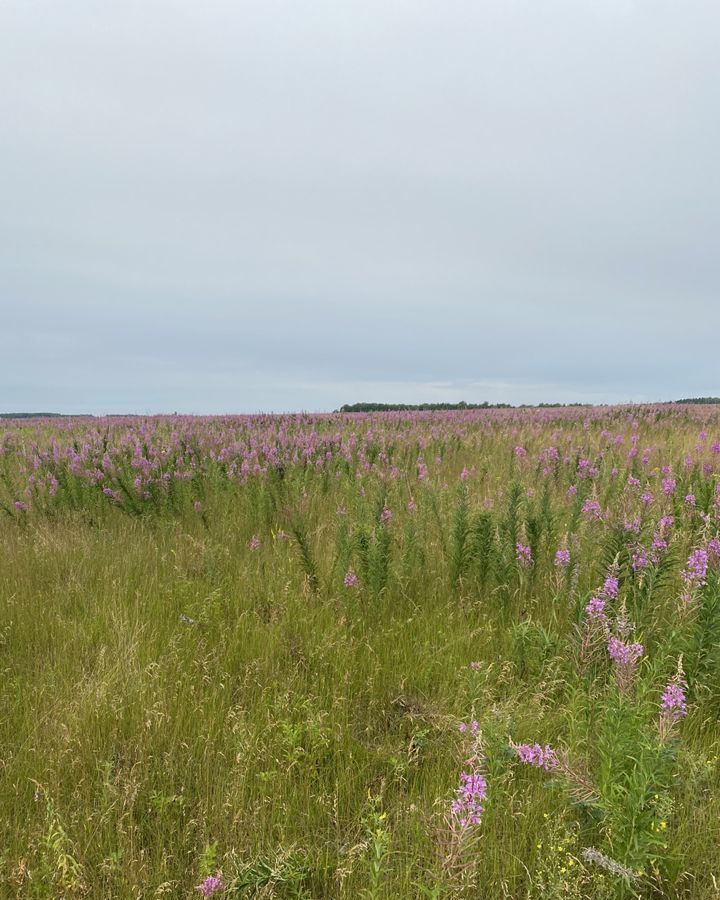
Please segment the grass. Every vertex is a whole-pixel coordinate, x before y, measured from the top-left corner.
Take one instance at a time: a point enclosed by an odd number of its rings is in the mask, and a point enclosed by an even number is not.
[[[228,896],[330,898],[717,897],[720,874],[720,590],[714,564],[686,610],[680,603],[686,557],[717,534],[716,460],[709,446],[720,420],[712,411],[635,409],[636,429],[627,410],[353,416],[223,423],[182,420],[197,467],[165,491],[137,492],[123,438],[143,423],[108,426],[120,499],[112,500],[62,458],[42,457],[41,472],[55,472],[60,486],[54,494],[27,485],[26,462],[55,439],[68,446],[91,427],[85,420],[64,429],[49,422],[9,423],[2,457],[5,517],[0,518],[0,897],[199,897],[198,883],[219,873]],[[583,609],[616,560],[621,584],[614,615],[624,606],[644,649],[630,692],[619,691],[604,640],[591,642]],[[457,723],[478,720],[489,798],[460,868],[443,866],[452,823],[447,817],[468,750]],[[230,427],[274,441],[287,458],[282,468],[236,478],[207,450],[208,433],[225,442]],[[571,777],[521,765],[509,741],[549,744],[568,755],[568,767],[586,773],[596,795],[580,798]],[[659,697],[683,657],[689,712],[665,742],[657,733]],[[637,541],[649,547],[662,514],[674,516],[666,553],[646,570],[633,572],[630,559]],[[349,460],[335,444],[323,468],[306,464],[289,444],[317,446],[312,430],[323,439],[342,434]],[[142,453],[151,460],[174,423],[159,420]],[[585,848],[595,848],[631,874],[624,877],[583,857]],[[581,512],[585,498],[595,496],[607,518],[596,522]],[[678,485],[670,497],[661,492],[661,465],[670,465]],[[565,571],[553,564],[557,547],[570,546],[573,564]],[[534,564],[526,569],[516,561],[516,542],[530,545]],[[597,466],[597,476],[579,480],[577,461],[584,456]],[[560,461],[537,461],[549,446],[560,447]],[[622,527],[634,514],[642,517],[639,535]],[[640,435],[638,457],[627,458],[633,432]],[[428,465],[428,478],[418,480],[418,455]],[[342,583],[349,568],[359,577],[353,588]],[[655,498],[646,508],[638,497],[649,487]],[[656,448],[646,466],[640,461],[644,447]],[[693,510],[682,501],[692,491],[698,500]],[[702,427],[711,437],[696,450]],[[603,432],[625,437],[616,446]]]

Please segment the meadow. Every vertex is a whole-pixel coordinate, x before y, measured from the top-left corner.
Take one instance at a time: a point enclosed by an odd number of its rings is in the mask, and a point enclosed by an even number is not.
[[[718,898],[720,886],[720,412],[711,407],[662,406],[276,416],[8,420],[0,424],[0,896],[11,898],[514,898]]]

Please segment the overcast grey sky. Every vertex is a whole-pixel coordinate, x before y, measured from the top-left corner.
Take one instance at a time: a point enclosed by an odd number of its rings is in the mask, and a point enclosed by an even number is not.
[[[359,400],[626,401],[720,393],[720,270],[720,6],[715,2],[648,0],[191,0],[0,0],[0,409],[93,412],[320,410]]]

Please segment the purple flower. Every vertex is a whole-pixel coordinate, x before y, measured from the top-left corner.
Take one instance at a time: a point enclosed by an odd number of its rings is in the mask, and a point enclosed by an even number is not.
[[[567,568],[570,564],[570,550],[562,548],[556,551],[555,558],[555,566],[562,568]]]
[[[706,585],[706,580],[708,565],[708,554],[706,550],[702,548],[696,548],[690,555],[687,561],[686,567],[681,573],[681,577],[685,584],[683,596],[686,602],[690,600],[690,596],[693,589]]]
[[[516,545],[516,558],[519,565],[526,568],[531,566],[533,561],[532,558],[531,547],[518,542]]]
[[[606,608],[606,602],[605,597],[595,596],[586,604],[585,611],[588,618],[593,620],[602,621],[606,619],[605,606]]]
[[[605,580],[602,591],[603,596],[612,599],[617,599],[619,588],[619,579],[614,575],[608,575]]]
[[[476,720],[472,720],[469,726],[464,722],[460,722],[458,725],[458,729],[461,734],[465,734],[469,730],[472,735],[476,735],[479,728],[479,724]]]
[[[640,658],[643,654],[644,650],[643,645],[636,643],[626,643],[615,636],[611,635],[608,641],[608,652],[611,658],[618,666],[627,667],[633,666]]]
[[[682,685],[676,681],[672,681],[667,684],[662,696],[661,703],[661,713],[674,723],[687,714],[686,701],[685,693]]]
[[[663,493],[667,496],[672,495],[675,490],[676,486],[676,481],[672,477],[668,477],[662,480],[662,485]]]
[[[556,753],[549,745],[542,747],[537,743],[533,744],[525,744],[515,745],[514,749],[522,762],[535,767],[550,771],[558,766],[558,761]]]
[[[704,580],[707,573],[707,551],[700,548],[693,551],[690,556],[687,563],[687,567],[693,578],[700,583],[704,583]]]
[[[478,773],[468,773],[464,771],[460,775],[460,785],[456,791],[456,795],[451,807],[452,816],[462,828],[479,824],[484,810],[483,802],[487,796],[487,785],[483,776]]]
[[[603,520],[603,513],[598,501],[592,498],[587,498],[582,507],[582,512],[588,515],[588,518],[595,520]]]
[[[348,588],[356,586],[358,583],[358,576],[350,568],[344,576],[344,586]]]
[[[661,698],[659,720],[658,724],[661,741],[668,740],[675,726],[687,713],[685,690],[686,684],[682,668],[682,661],[679,659],[677,672],[674,678],[666,685]]]
[[[379,518],[380,524],[386,524],[390,522],[392,518],[392,513],[390,509],[385,506],[380,514]]]
[[[715,537],[710,540],[707,547],[709,559],[712,559],[713,563],[717,564],[718,560],[720,560],[720,538]]]
[[[620,692],[628,694],[632,691],[635,679],[637,664],[644,652],[643,645],[635,642],[631,643],[614,635],[610,634],[607,643],[608,653],[614,664],[614,673],[617,686]],[[629,633],[628,623],[620,618],[617,624],[619,632],[623,638]]]
[[[259,539],[257,535],[253,535],[249,543],[249,547],[252,552],[259,550],[261,544]]]
[[[200,891],[203,897],[207,898],[213,896],[215,893],[224,889],[225,885],[219,877],[215,876],[208,876],[196,889]]]

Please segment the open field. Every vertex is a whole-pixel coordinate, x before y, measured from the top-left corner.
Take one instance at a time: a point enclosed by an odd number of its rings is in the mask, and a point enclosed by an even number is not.
[[[208,896],[303,898],[717,898],[720,890],[720,412],[711,407],[661,406],[316,416],[7,421],[0,429],[0,897],[178,898]]]

